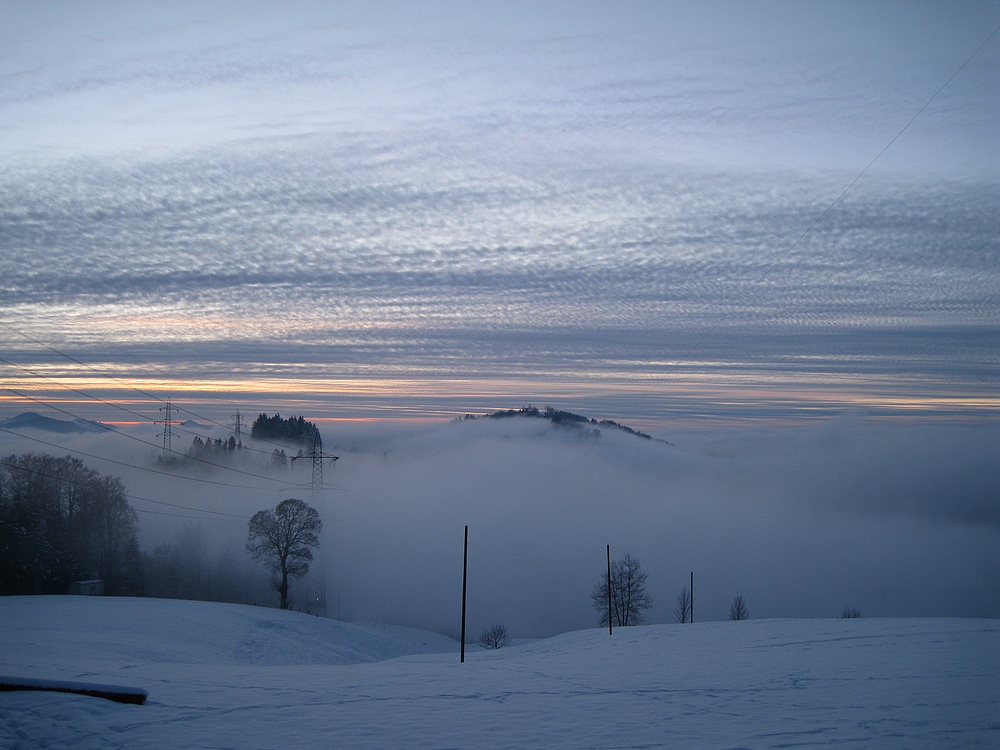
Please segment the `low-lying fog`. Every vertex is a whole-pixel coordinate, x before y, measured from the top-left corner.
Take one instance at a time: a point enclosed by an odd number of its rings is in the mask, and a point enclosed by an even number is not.
[[[321,424],[326,451],[341,456],[334,468],[325,467],[325,492],[311,499],[308,467],[272,471],[265,467],[273,445],[252,443],[261,451],[239,465],[250,474],[201,467],[191,481],[105,462],[95,456],[155,467],[157,437],[153,428],[131,428],[147,445],[112,434],[73,437],[23,433],[92,454],[80,456],[91,467],[123,478],[139,516],[144,551],[173,539],[186,524],[199,524],[209,554],[241,556],[249,515],[293,495],[316,505],[324,520],[322,561],[314,562],[307,589],[316,593],[325,574],[329,615],[348,620],[407,624],[458,635],[460,621],[464,525],[469,525],[468,632],[472,638],[489,623],[504,622],[514,637],[536,637],[597,625],[590,594],[606,565],[606,544],[615,558],[628,551],[640,559],[654,604],[645,621],[671,623],[677,595],[694,574],[696,621],[725,619],[734,594],[746,598],[751,617],[835,617],[847,606],[867,617],[949,616],[1000,617],[1000,427],[885,423],[861,415],[815,425],[782,429],[724,428],[667,434],[669,445],[602,427],[598,436],[536,418],[482,419],[425,426]],[[3,434],[2,453],[61,451]],[[272,476],[301,486],[284,488],[259,477]],[[297,604],[306,607],[306,582],[297,587]],[[175,448],[189,445],[190,434],[173,437]],[[191,507],[241,516],[204,516]]]

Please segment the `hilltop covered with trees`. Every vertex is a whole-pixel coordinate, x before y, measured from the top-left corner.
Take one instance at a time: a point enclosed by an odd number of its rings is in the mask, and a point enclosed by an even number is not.
[[[271,418],[262,412],[251,426],[251,437],[262,440],[273,441],[296,445],[311,446],[315,437],[321,445],[321,440],[318,428],[314,423],[306,421],[302,416],[283,418],[277,413]]]
[[[468,414],[459,419],[468,420],[474,420],[479,418],[492,419],[515,418],[533,418],[546,419],[557,425],[580,428],[586,428],[597,437],[601,434],[598,428],[605,428],[621,430],[637,437],[649,440],[659,440],[647,434],[636,430],[611,420],[598,420],[566,411],[557,410],[550,406],[542,410],[529,405],[518,409],[503,410],[483,415]]]

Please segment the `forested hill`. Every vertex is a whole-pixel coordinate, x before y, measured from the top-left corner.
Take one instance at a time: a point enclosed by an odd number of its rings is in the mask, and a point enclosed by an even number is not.
[[[12,418],[0,420],[0,428],[17,430],[27,428],[31,428],[50,432],[67,434],[72,433],[103,432],[116,429],[112,426],[79,418],[72,420],[64,420],[47,417],[34,412],[26,412]]]
[[[546,419],[557,425],[571,427],[592,429],[596,427],[600,428],[621,430],[637,437],[648,440],[664,441],[611,420],[598,420],[573,413],[554,409],[550,405],[541,410],[531,405],[517,409],[503,410],[483,415],[466,414],[462,419],[467,420],[479,419],[530,418]]]
[[[315,424],[307,421],[301,416],[296,417],[282,418],[279,414],[269,417],[262,412],[251,426],[251,437],[258,439],[308,446],[312,445],[315,435],[320,445],[321,441],[319,430]]]

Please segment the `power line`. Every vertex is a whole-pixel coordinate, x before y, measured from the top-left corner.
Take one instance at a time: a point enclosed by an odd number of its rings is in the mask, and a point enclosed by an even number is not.
[[[158,511],[147,508],[142,508],[132,507],[135,512],[139,513],[178,518],[183,518],[201,521],[223,521],[227,519],[190,515],[192,514],[174,513],[163,511]]]
[[[132,499],[155,504],[179,509],[195,511],[201,513],[209,514],[217,516],[246,520],[251,517],[246,515],[241,515],[199,508],[155,500],[130,493],[125,493]],[[194,516],[184,516],[195,518]],[[216,519],[206,519],[209,520],[218,520]],[[147,511],[151,513],[156,511]]]
[[[126,497],[130,497],[135,500],[181,509],[194,511],[202,513],[245,520],[251,517],[223,512],[191,507],[147,498],[126,492]],[[20,466],[11,463],[5,460],[0,460],[0,465],[15,471],[26,471],[39,476],[58,481],[62,481],[66,478],[36,469]],[[162,515],[179,515],[141,509],[133,509],[138,511],[156,513]],[[199,518],[195,516],[186,515],[180,517]],[[203,519],[207,520],[221,520],[219,519]]]
[[[36,339],[6,323],[0,320],[0,324],[31,342],[36,344],[51,352],[68,360],[90,372],[117,383],[121,386],[139,393],[153,400],[160,401],[164,401],[160,397],[133,386],[129,385],[120,379],[96,369],[68,354],[50,345]]]
[[[144,420],[155,424],[163,422],[154,421],[145,415],[110,401],[102,399],[75,388],[62,384],[50,377],[4,359],[0,357],[0,362],[24,371],[36,377],[51,381],[60,387]],[[184,458],[216,468],[242,474],[267,481],[281,481],[276,479],[233,467],[219,464],[197,456],[187,456]],[[10,387],[3,387],[8,391],[33,402],[75,418],[82,419],[80,415]],[[132,435],[108,427],[96,422],[113,434],[123,436],[150,447],[159,447],[154,444]],[[265,451],[246,446],[244,449],[267,456],[271,455]],[[194,435],[198,435],[194,431],[186,429],[179,425],[181,431]],[[288,447],[272,441],[263,440],[282,448]],[[301,487],[296,483],[285,483],[291,487]],[[163,445],[167,446],[166,438]],[[168,399],[165,403],[170,404]],[[240,485],[229,485],[236,487]]]
[[[153,468],[140,466],[119,460],[96,455],[76,449],[72,449],[44,440],[19,433],[4,427],[0,427],[0,431],[53,448],[71,453],[137,470],[144,471],[187,481],[218,486],[241,489],[250,489],[264,491],[276,491],[282,489],[302,489],[302,485],[294,483],[283,483],[283,487],[277,488],[271,488],[255,487],[222,482],[196,477],[192,477]],[[259,477],[277,482],[281,480],[264,477]]]
[[[282,480],[210,461],[202,457],[186,455],[184,459],[204,464],[215,469],[221,469],[272,482],[281,482]],[[21,397],[77,419],[82,419],[74,413],[12,388],[4,389]],[[121,430],[114,429],[99,422],[94,422],[99,426],[103,427],[108,433],[126,438],[145,446],[153,448],[160,447],[155,444]],[[250,489],[260,489],[252,486],[231,484],[227,486]],[[290,487],[300,487],[298,483],[283,482]],[[60,448],[64,450],[71,450],[67,448]]]
[[[9,366],[23,371],[37,378],[46,380],[56,385],[59,389],[75,393],[93,401],[107,405],[145,421],[154,422],[151,418],[141,413],[127,408],[119,404],[98,397],[60,382],[54,378],[37,372],[25,366],[14,363],[4,358],[0,358],[0,362]],[[13,388],[5,387],[6,390],[17,393],[19,392]],[[45,403],[40,400],[36,399],[30,399],[40,403]]]
[[[82,367],[86,370],[116,383],[124,389],[136,392],[154,401],[165,404],[168,400],[130,384],[127,382],[86,364],[57,348],[36,339],[0,320],[1,325],[28,340]],[[32,373],[35,376],[44,378],[64,389],[70,390],[100,403],[116,406],[110,402],[65,385],[50,377]],[[228,430],[229,426],[188,409],[184,409],[193,417]],[[48,307],[45,303],[39,302],[6,280],[2,280],[9,287],[23,294],[38,304]],[[134,360],[155,370],[164,371],[162,367],[147,362],[128,354]],[[265,438],[258,438],[262,442],[282,448],[287,446]],[[96,340],[124,352],[120,347],[99,337],[93,336]],[[57,313],[63,320],[73,325],[79,325],[76,321]],[[32,372],[20,365],[0,359],[10,366]],[[267,455],[266,452],[252,447],[247,449]],[[130,412],[144,419],[150,419],[146,415]],[[238,422],[237,431],[242,430]],[[222,399],[232,403],[231,399]]]

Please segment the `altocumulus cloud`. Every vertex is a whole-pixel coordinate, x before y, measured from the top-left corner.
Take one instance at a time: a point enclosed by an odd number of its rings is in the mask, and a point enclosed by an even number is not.
[[[707,175],[676,169],[605,169],[596,177],[583,164],[494,166],[473,181],[438,171],[413,179],[407,162],[371,167],[376,149],[335,151],[313,144],[275,154],[248,150],[133,166],[78,163],[45,173],[8,170],[4,178],[2,276],[37,302],[79,311],[108,309],[120,321],[144,316],[182,323],[142,332],[163,344],[165,362],[178,359],[177,347],[212,338],[224,363],[229,342],[239,365],[238,340],[249,337],[264,347],[288,345],[283,361],[309,360],[308,346],[404,338],[425,349],[420,365],[454,367],[454,358],[488,344],[497,357],[537,351],[539,368],[559,368],[578,358],[619,372],[638,363],[676,358],[721,319],[722,327],[702,351],[732,361],[782,359],[781,342],[793,339],[811,356],[839,362],[893,346],[915,329],[945,345],[959,329],[970,340],[996,324],[995,289],[1000,250],[992,241],[1000,229],[992,204],[1000,197],[995,185],[958,182],[929,189],[898,181],[865,188],[844,202],[785,258],[781,255],[819,208],[815,196],[831,194],[831,181],[767,175],[768,191],[761,193],[758,174]],[[978,377],[985,351],[954,362],[956,375]],[[4,290],[8,305],[25,301],[16,292]],[[780,257],[760,285],[747,292]]]
[[[781,371],[821,381],[855,376],[860,391],[888,388],[871,375],[897,375],[892,387],[915,399],[938,387],[977,398],[996,378],[989,338],[997,329],[996,151],[990,147],[997,115],[995,44],[968,58],[997,14],[990,6],[971,2],[948,14],[928,4],[901,19],[882,9],[756,3],[697,11],[681,4],[638,3],[625,15],[594,6],[506,6],[459,12],[449,5],[302,6],[237,14],[231,4],[182,4],[155,14],[142,10],[14,8],[4,30],[0,212],[2,302],[11,314],[3,349],[21,364],[55,360],[47,345],[102,364],[121,359],[120,342],[146,362],[169,366],[176,378],[267,376],[325,379],[375,372],[426,378],[574,378],[596,384],[684,374],[773,383]],[[786,257],[787,250],[965,59],[968,63],[867,175]]]

